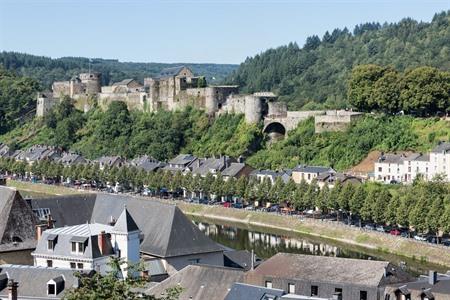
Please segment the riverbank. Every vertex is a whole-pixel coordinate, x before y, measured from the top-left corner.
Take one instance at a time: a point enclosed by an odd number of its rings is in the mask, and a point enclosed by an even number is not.
[[[195,217],[256,227],[273,229],[290,234],[295,233],[337,241],[337,242],[377,251],[423,262],[427,262],[450,268],[450,249],[447,247],[420,242],[415,240],[403,238],[373,231],[367,231],[337,223],[332,221],[323,221],[316,219],[305,218],[301,219],[295,216],[285,216],[259,212],[234,209],[217,206],[209,206],[179,202],[178,205],[185,214]]]

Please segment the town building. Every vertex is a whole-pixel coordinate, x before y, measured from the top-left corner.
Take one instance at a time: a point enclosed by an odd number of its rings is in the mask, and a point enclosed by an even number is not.
[[[292,172],[292,178],[294,182],[298,184],[304,181],[309,184],[319,176],[320,174],[329,172],[333,172],[335,173],[336,171],[329,167],[315,166],[299,165],[293,169]]]
[[[16,160],[23,161],[31,165],[38,161],[46,160],[53,161],[58,161],[61,157],[62,152],[61,150],[51,146],[41,145],[34,145],[18,154],[15,158]]]
[[[376,181],[387,183],[411,183],[419,176],[426,180],[431,180],[436,176],[443,176],[444,180],[449,181],[450,179],[450,142],[440,142],[429,154],[415,153],[406,154],[404,153],[382,153],[378,160],[374,165],[375,177]]]
[[[245,283],[270,288],[281,289],[293,294],[324,298],[328,299],[334,297],[338,299],[355,300],[384,300],[384,292],[387,285],[397,283],[412,281],[411,276],[401,269],[385,261],[379,261],[316,256],[284,253],[279,253],[260,264],[257,268],[246,273]]]
[[[273,171],[271,170],[253,170],[249,175],[249,177],[254,178],[260,182],[262,182],[267,179],[269,179],[272,185],[273,184],[274,184],[277,178],[280,177],[283,182],[286,183],[289,181],[292,175],[292,171],[290,170]]]
[[[76,153],[64,152],[58,162],[68,167],[72,165],[83,164],[87,164],[88,162],[84,157]]]
[[[331,171],[327,171],[327,172],[320,173],[316,178],[317,183],[320,189],[321,188],[322,188],[326,185],[331,188],[333,188],[338,181],[342,184],[347,184],[349,183],[357,185],[362,183],[362,179],[358,177],[351,175],[343,173]]]
[[[129,161],[128,165],[132,167],[136,167],[137,169],[146,171],[147,172],[153,172],[165,167],[166,164],[157,160],[154,158],[147,155],[145,155],[133,159],[133,160]]]
[[[88,223],[77,225],[48,229],[43,232],[42,236],[38,236],[38,243],[36,248],[32,255],[34,259],[34,265],[42,267],[54,267],[66,269],[89,271],[93,270],[104,274],[109,271],[109,262],[112,256],[122,259],[125,263],[122,267],[122,275],[124,278],[128,276],[128,264],[137,265],[140,259],[140,231],[132,217],[125,207],[116,223],[108,225],[97,223]]]
[[[123,166],[125,164],[125,160],[122,157],[118,156],[103,156],[99,158],[94,161],[99,164],[99,166],[100,170],[104,170],[106,168],[111,168],[115,167],[119,168]]]
[[[167,171],[176,172],[182,172],[186,171],[187,167],[192,164],[198,159],[196,156],[189,154],[180,154],[175,157],[175,158],[171,159],[163,169],[163,170]]]

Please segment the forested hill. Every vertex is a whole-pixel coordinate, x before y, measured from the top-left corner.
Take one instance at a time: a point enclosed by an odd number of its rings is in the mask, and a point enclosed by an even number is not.
[[[331,32],[326,32],[322,38],[315,36],[308,37],[302,49],[294,43],[274,49],[268,50],[251,58],[247,58],[233,74],[228,78],[228,82],[240,85],[245,92],[252,92],[262,90],[274,91],[281,95],[281,99],[287,102],[291,108],[315,108],[319,106],[333,107],[346,105],[347,79],[353,67],[362,64],[375,64],[385,66],[389,65],[401,71],[420,66],[428,65],[445,70],[450,70],[450,10],[435,15],[430,23],[420,22],[410,19],[404,19],[397,23],[389,24],[368,23],[356,26],[352,33],[347,29],[336,29]]]
[[[49,88],[52,82],[58,80],[68,80],[74,75],[88,71],[89,67],[89,59],[81,57],[66,57],[54,59],[48,57],[25,54],[14,52],[0,52],[0,62],[6,69],[14,71],[18,75],[26,76],[34,79],[41,83],[43,88]],[[202,64],[180,63],[167,64],[165,63],[141,63],[123,62],[113,59],[99,59],[91,59],[91,70],[102,73],[103,83],[105,85],[128,78],[134,78],[142,81],[143,78],[158,74],[163,68],[181,65],[185,65],[191,68],[196,75],[205,75],[209,83],[219,83],[232,72],[237,68],[237,65],[225,64]]]

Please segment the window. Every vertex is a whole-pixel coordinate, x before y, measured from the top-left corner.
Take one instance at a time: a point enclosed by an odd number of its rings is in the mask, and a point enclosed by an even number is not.
[[[295,294],[295,284],[289,283],[288,286],[288,292],[291,294]]]
[[[198,258],[194,258],[196,259],[190,259],[188,260],[190,264],[199,264],[200,263],[200,259]]]
[[[53,250],[54,248],[54,244],[53,240],[48,240],[47,243],[47,249],[49,250]]]
[[[47,291],[48,295],[56,295],[56,288],[55,284],[48,284],[48,289]]]
[[[76,246],[76,242],[72,242],[71,245],[71,251],[72,253],[76,253],[76,248],[77,250]]]
[[[312,287],[311,285],[311,296],[318,296],[318,286],[313,285]]]
[[[76,267],[76,263],[72,262],[70,264],[70,268],[73,269],[77,268]]]
[[[367,291],[360,291],[360,300],[367,300]]]
[[[382,167],[378,167],[378,171],[381,172],[382,172]]]
[[[272,286],[272,282],[270,281],[265,281],[265,286],[266,288],[270,288],[271,290]]]
[[[342,288],[335,288],[335,293],[337,294],[341,294],[342,296]]]
[[[84,251],[84,243],[79,242],[78,245],[78,253],[83,253]]]
[[[47,263],[47,267],[53,267],[53,261],[51,260],[47,260],[46,263]]]
[[[77,268],[79,269],[83,269],[83,263],[77,263]]]

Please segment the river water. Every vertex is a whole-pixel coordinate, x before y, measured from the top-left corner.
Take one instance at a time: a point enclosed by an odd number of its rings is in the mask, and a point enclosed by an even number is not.
[[[258,257],[265,259],[270,257],[279,252],[295,253],[309,255],[330,256],[361,259],[384,260],[390,261],[397,265],[405,268],[411,273],[415,275],[422,274],[426,274],[432,269],[441,272],[447,272],[446,268],[421,261],[412,259],[408,259],[383,252],[348,245],[329,240],[293,233],[288,234],[276,230],[251,227],[240,224],[233,224],[225,223],[213,220],[200,219],[191,217],[193,223],[197,225],[199,229],[213,240],[229,248],[240,250],[253,250]]]

